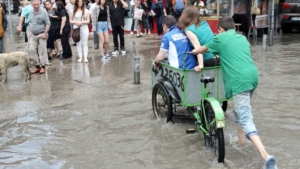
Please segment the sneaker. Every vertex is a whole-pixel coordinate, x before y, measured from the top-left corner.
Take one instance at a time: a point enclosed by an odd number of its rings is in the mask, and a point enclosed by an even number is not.
[[[144,35],[141,31],[140,34],[140,35]]]
[[[134,34],[132,30],[130,33],[131,35]]]
[[[109,58],[106,57],[106,55],[103,55],[101,58],[101,60],[105,60]]]
[[[84,58],[84,62],[87,63],[88,63],[88,59],[86,58]]]
[[[124,50],[122,50],[122,55],[126,55],[126,51]]]
[[[104,54],[106,58],[109,58],[111,56],[107,53]]]
[[[81,63],[82,59],[83,58],[79,58],[78,61],[78,63]]]
[[[53,64],[49,62],[44,64],[46,65],[44,66],[51,66]]]
[[[117,50],[113,52],[112,51],[112,55],[118,55],[119,53]]]

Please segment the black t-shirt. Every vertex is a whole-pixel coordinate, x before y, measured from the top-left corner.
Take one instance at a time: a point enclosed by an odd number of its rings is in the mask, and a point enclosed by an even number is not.
[[[66,17],[66,21],[65,24],[64,29],[70,29],[71,28],[69,19],[69,15],[65,9],[62,9],[59,13],[60,18],[65,17]]]
[[[107,8],[102,9],[100,8],[99,16],[98,17],[98,21],[107,21]]]
[[[111,25],[114,26],[124,26],[124,19],[125,9],[123,8],[123,4],[119,1],[117,4],[116,8],[114,4],[115,3],[113,3],[109,5],[110,15]]]

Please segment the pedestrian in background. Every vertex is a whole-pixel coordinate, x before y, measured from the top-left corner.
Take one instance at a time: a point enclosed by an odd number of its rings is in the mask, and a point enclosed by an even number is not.
[[[40,7],[41,1],[39,0],[33,0],[31,1],[33,8],[30,12],[30,32],[29,36],[30,42],[30,55],[36,58],[37,58],[38,62],[34,70],[31,71],[31,73],[41,73],[39,74],[45,73],[45,64],[50,61],[48,61],[47,48],[47,44],[48,32],[50,28],[50,20],[47,12],[44,8]]]
[[[88,63],[88,58],[87,60],[88,52],[88,46],[89,30],[88,25],[90,22],[90,18],[88,9],[84,8],[83,0],[75,0],[74,9],[70,16],[70,23],[74,25],[73,26],[74,29],[80,27],[80,40],[81,41],[77,42],[77,50],[79,58],[78,60],[79,64],[82,60],[82,56],[83,54],[85,64],[86,63]]]
[[[159,2],[159,0],[155,0],[152,4],[151,6],[151,10],[152,14],[154,17],[156,22],[157,28],[158,37],[161,38],[163,33],[162,22],[164,16],[167,16],[165,7],[164,6],[162,2]]]
[[[69,34],[71,30],[70,19],[68,13],[65,8],[65,4],[64,6],[63,2],[57,2],[57,7],[56,11],[57,15],[61,20],[61,22],[59,26],[59,33],[61,38],[61,42],[62,48],[63,49],[62,54],[60,58],[63,59],[71,58],[72,56],[72,52],[71,47],[69,41]]]
[[[4,52],[2,51],[3,43],[2,39],[3,39],[7,26],[7,19],[5,15],[5,12],[2,7],[0,3],[0,53]],[[0,75],[2,75],[1,69],[0,71]]]
[[[106,4],[106,0],[100,0],[95,8],[94,7],[92,18],[93,31],[97,32],[98,38],[99,39],[98,42],[100,46],[100,53],[102,57],[102,59],[107,59],[110,57],[108,53],[109,43],[109,36],[108,32],[111,28],[110,13],[109,8]],[[103,45],[105,50],[103,53]]]
[[[150,36],[151,32],[151,28],[150,19],[152,17],[151,14],[151,4],[150,0],[144,0],[142,4],[140,5],[142,5],[142,9],[144,10],[143,18],[142,18],[144,26],[144,34],[147,34],[147,32]]]
[[[99,40],[97,32],[97,30],[93,30],[93,37],[94,45],[94,49],[98,49],[99,47]],[[91,5],[89,10],[91,18],[92,23],[93,22],[92,18],[94,9],[98,6],[99,0],[95,0],[95,2]]]
[[[120,44],[122,55],[126,55],[125,47],[124,32],[124,20],[125,8],[128,8],[128,4],[123,0],[113,0],[113,2],[110,6],[109,4],[110,17],[113,33],[114,48],[114,52],[112,52],[112,55],[116,56],[119,54],[119,50],[118,35],[120,39]]]

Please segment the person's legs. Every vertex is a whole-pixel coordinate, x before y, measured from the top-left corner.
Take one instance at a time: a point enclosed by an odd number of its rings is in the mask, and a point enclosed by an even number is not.
[[[31,35],[30,39],[29,37],[30,43],[30,48],[29,46],[30,50],[29,48],[30,53],[29,51],[31,57],[35,58],[37,61],[37,63],[34,70],[31,71],[32,75],[34,73],[39,73],[41,69],[40,64],[40,60],[37,52],[38,46],[38,36],[34,35]]]
[[[100,55],[104,58],[103,48],[104,40],[104,33],[101,31],[99,31],[98,35],[99,39],[99,43],[100,49],[99,47],[100,51]]]
[[[109,37],[108,28],[108,24],[106,21],[105,25],[105,29],[103,30],[104,44],[104,51],[105,49],[104,53],[105,51],[104,55],[107,57],[109,57],[108,51],[109,45]]]
[[[88,55],[88,44],[89,32],[89,28],[87,27],[81,27],[81,35],[83,36],[80,36],[82,41],[83,52],[84,60],[85,63],[88,63],[87,57]]]
[[[68,35],[70,30],[63,30],[63,34],[61,36],[61,43],[63,51],[62,56],[63,59],[70,58],[72,55],[72,53],[69,41]]]
[[[120,39],[120,41],[121,51],[124,56],[126,54],[125,47],[124,32],[124,26],[119,26],[119,30],[118,32]]]
[[[137,37],[140,37],[141,35],[140,36],[141,32],[141,28],[140,30],[141,27],[139,19],[134,19],[134,22],[136,23],[134,23],[136,31],[137,31]],[[121,44],[121,46],[122,46],[122,45]]]
[[[4,52],[2,51],[2,47],[3,43],[2,44],[3,40],[4,39],[0,38],[0,53]]]
[[[47,48],[46,47],[47,43],[47,39],[44,39],[40,37],[41,35],[40,33],[38,40],[38,52],[40,59],[40,60],[42,67],[39,73],[45,73],[45,67],[46,63],[49,63],[47,52]]]
[[[112,31],[113,35],[114,49],[113,55],[117,55],[118,53],[118,47],[119,49],[118,40],[118,27],[117,26],[113,26],[112,28],[113,30]]]
[[[97,31],[94,31],[93,33],[94,47],[96,49],[100,48],[99,47],[99,41]]]
[[[131,30],[130,34],[133,34],[135,23],[135,21],[133,17],[132,20]]]
[[[245,137],[246,137],[252,142],[255,147],[259,152],[263,160],[266,161],[266,166],[272,166],[269,168],[274,168],[276,161],[274,157],[269,155],[266,151],[258,135],[258,131],[257,131],[254,123],[253,122],[253,116],[251,110],[251,106],[250,102],[253,91],[253,90],[249,91],[248,91],[237,94],[233,96],[234,106],[234,110],[235,120],[238,125],[238,129],[239,143],[244,143],[245,141]]]
[[[76,43],[77,45],[76,46],[79,58],[78,60],[79,64],[82,60],[82,54],[83,56],[82,47],[82,39],[80,39],[80,41]]]

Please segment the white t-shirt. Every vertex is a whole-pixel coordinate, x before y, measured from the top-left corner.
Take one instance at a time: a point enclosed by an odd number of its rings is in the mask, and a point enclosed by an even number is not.
[[[98,4],[94,3],[90,6],[89,11],[90,15],[94,14],[93,13],[93,11],[97,5]]]
[[[85,16],[82,16],[82,12],[80,11],[81,12],[76,12],[73,16],[73,21],[80,21],[87,20],[87,15],[88,17],[89,13],[88,9],[85,9]],[[82,24],[81,27],[89,26],[87,24]],[[74,29],[78,27],[77,25],[73,25],[73,27]],[[73,10],[71,13],[73,14]]]

